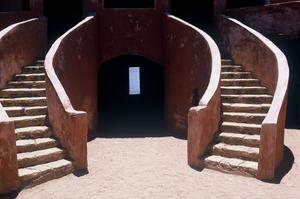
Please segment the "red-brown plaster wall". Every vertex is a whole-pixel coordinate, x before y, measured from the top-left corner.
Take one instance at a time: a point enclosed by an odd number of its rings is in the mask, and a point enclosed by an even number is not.
[[[205,40],[203,39],[201,34],[190,25],[179,19],[165,14],[163,18],[164,50],[164,59],[165,103],[165,117],[168,128],[176,132],[186,133],[187,129],[187,118],[189,109],[193,106],[193,90],[194,88],[198,89],[199,99],[202,97],[209,83],[211,68],[210,50]]]
[[[59,40],[62,40],[60,46],[56,52],[53,66],[55,70],[56,74],[59,79],[69,98],[74,109],[87,112],[88,118],[88,132],[91,134],[97,132],[97,83],[98,56],[97,39],[97,20],[94,18],[81,25],[62,36]]]
[[[168,11],[168,0],[156,0],[155,8],[103,8],[103,0],[92,0],[92,10],[97,12],[98,24],[98,34],[99,50],[98,54],[99,58],[99,66],[110,59],[119,55],[128,54],[142,55],[149,58],[162,65],[163,61],[162,40],[162,13]]]
[[[0,32],[0,89],[5,87],[7,81],[12,79],[13,75],[21,72],[23,66],[32,63],[33,60],[40,58],[44,55],[47,47],[47,18],[40,18],[38,19],[34,19],[23,22],[18,23],[6,28]]]
[[[300,1],[296,2],[292,2],[280,4],[272,4],[264,6],[253,7],[243,8],[238,9],[226,10],[224,13],[229,16],[237,19],[248,26],[263,34],[267,36],[283,36],[296,37],[300,37],[300,26],[299,22],[300,16]]]
[[[15,134],[14,121],[8,117],[1,104],[0,102],[0,195],[3,195],[8,193],[19,188],[20,184],[20,179],[18,173],[17,151]]]
[[[29,19],[38,17],[43,14],[43,0],[30,0],[30,11],[26,11],[10,12],[0,12],[0,30],[1,30],[12,24],[19,22],[24,21]],[[16,1],[18,0],[14,0]]]

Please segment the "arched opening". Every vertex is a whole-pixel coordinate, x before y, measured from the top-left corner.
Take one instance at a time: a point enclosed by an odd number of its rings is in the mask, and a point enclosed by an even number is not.
[[[131,137],[162,136],[161,134],[164,130],[164,91],[163,68],[151,60],[147,58],[135,55],[122,55],[109,60],[99,67],[98,72],[98,94],[99,132],[100,136],[119,137]]]

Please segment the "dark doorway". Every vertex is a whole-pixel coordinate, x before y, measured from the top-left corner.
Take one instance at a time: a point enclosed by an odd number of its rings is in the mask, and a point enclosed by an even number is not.
[[[69,29],[75,25],[82,20],[82,0],[44,0],[44,13],[45,15],[48,19],[48,43],[50,47],[55,40]]]
[[[275,44],[285,55],[288,61],[290,73],[289,79],[288,98],[287,110],[286,119],[286,127],[289,128],[295,128],[295,127],[299,128],[300,124],[300,82],[298,78],[299,78],[300,74],[299,60],[300,44],[300,38],[296,39],[271,38],[272,40]]]
[[[181,1],[183,0],[171,0],[171,14],[184,20],[199,28],[210,35],[212,33],[212,29],[213,7],[213,1],[209,0],[203,0],[199,1],[189,0]]]
[[[163,136],[159,134],[164,131],[164,94],[163,69],[156,63],[144,57],[132,55],[124,55],[112,59],[103,64],[98,70],[98,79],[99,119],[99,136],[118,137],[133,137]],[[139,68],[139,78],[140,84],[139,93],[135,89],[134,92],[130,91],[130,72],[133,67],[136,74]]]

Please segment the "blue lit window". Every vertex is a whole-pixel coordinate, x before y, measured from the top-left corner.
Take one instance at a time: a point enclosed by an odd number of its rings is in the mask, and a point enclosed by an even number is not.
[[[139,95],[140,93],[140,67],[129,67],[129,95]]]

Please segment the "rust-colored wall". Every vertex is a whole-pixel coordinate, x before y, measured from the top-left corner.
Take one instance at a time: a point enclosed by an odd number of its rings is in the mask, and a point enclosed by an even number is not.
[[[277,4],[272,4],[264,6],[253,7],[227,10],[224,13],[229,16],[237,19],[248,26],[265,35],[269,37],[278,37],[287,36],[292,38],[296,37],[300,37],[300,26],[299,22],[300,16],[300,2],[289,2],[291,3]]]
[[[20,179],[18,173],[17,151],[15,134],[14,121],[8,117],[0,102],[0,195],[3,195],[8,193],[19,188],[20,184]]]
[[[97,83],[98,56],[97,39],[97,20],[94,18],[78,27],[62,38],[62,42],[55,56],[55,61],[53,65],[57,76],[62,84],[67,94],[71,101],[71,103],[75,110],[85,111],[88,115],[88,129],[89,133],[94,133],[97,129]]]
[[[30,64],[34,60],[42,57],[46,51],[47,43],[47,18],[40,18],[38,19],[34,19],[19,23],[9,27],[0,32],[0,88],[4,88],[8,80],[11,80],[13,75],[21,72],[23,65]]]
[[[187,119],[188,111],[193,105],[193,90],[194,88],[198,89],[199,101],[206,89],[210,78],[211,66],[210,52],[206,42],[197,30],[180,19],[166,15],[163,16],[164,52],[165,61],[164,59],[165,101],[165,111],[166,125],[173,131],[186,133],[187,129]]]
[[[26,11],[10,12],[0,12],[0,30],[1,30],[12,24],[19,22],[24,21],[29,19],[38,17],[43,14],[43,0],[30,0],[30,11]],[[18,0],[14,0],[15,2],[20,1]]]
[[[108,60],[119,55],[126,54],[130,54],[141,55],[149,58],[162,65],[163,63],[163,55],[162,47],[163,43],[162,38],[162,13],[168,11],[168,0],[156,0],[155,8],[142,8],[132,9],[128,8],[124,9],[120,8],[103,8],[103,0],[92,0],[92,9],[97,12],[98,24],[98,34],[99,50],[98,54],[99,58],[99,66]]]

